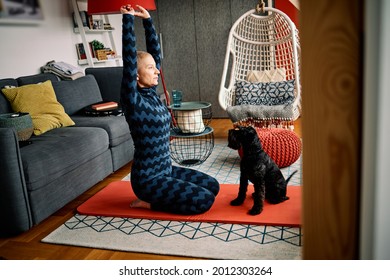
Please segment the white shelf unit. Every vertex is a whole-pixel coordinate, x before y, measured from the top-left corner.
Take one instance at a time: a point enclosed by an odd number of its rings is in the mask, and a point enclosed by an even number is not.
[[[78,62],[79,65],[88,65],[89,67],[93,67],[99,63],[103,63],[114,60],[119,67],[120,63],[120,57],[118,56],[112,59],[103,60],[99,60],[96,58],[94,58],[87,38],[87,34],[101,34],[105,33],[108,34],[110,45],[111,50],[117,54],[113,33],[114,30],[100,29],[92,29],[83,26],[83,23],[80,14],[79,2],[87,3],[87,0],[71,0],[72,5],[74,14],[74,18],[76,21],[78,27],[74,28],[74,33],[80,34],[82,42],[86,55],[86,59],[79,59]],[[109,19],[107,15],[101,15],[102,19],[104,23],[109,23]],[[78,28],[82,26],[84,28]]]

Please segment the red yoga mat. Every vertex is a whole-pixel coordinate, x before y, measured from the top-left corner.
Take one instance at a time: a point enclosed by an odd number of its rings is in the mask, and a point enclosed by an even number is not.
[[[197,215],[182,215],[159,212],[147,209],[137,208],[131,208],[129,205],[136,197],[133,192],[129,181],[119,181],[111,183],[77,208],[78,213],[83,215],[104,216],[110,217],[133,218],[161,220],[186,221],[191,222],[212,222],[236,224],[246,224],[296,227],[301,225],[301,186],[288,186],[287,193],[290,199],[278,204],[273,204],[265,203],[262,213],[253,217],[247,213],[251,208],[254,200],[250,197],[253,191],[253,185],[249,185],[247,198],[244,204],[240,206],[231,206],[229,202],[236,197],[238,192],[238,185],[234,184],[221,184],[219,193],[211,209],[205,213]]]

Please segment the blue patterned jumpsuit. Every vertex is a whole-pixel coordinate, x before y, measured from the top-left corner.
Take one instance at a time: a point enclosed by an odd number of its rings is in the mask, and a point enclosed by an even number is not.
[[[216,179],[202,172],[187,168],[172,166],[169,144],[171,115],[166,107],[161,101],[156,91],[156,87],[146,88],[137,87],[137,60],[136,39],[134,29],[134,16],[129,14],[123,14],[122,22],[123,58],[123,76],[121,92],[121,103],[134,141],[135,153],[131,173],[131,182],[134,192],[138,198],[151,204],[151,209],[179,214],[197,214],[205,212],[210,209],[219,190],[219,184]],[[157,69],[160,69],[160,47],[153,23],[151,18],[142,20],[145,32],[147,52],[151,54],[155,60]]]

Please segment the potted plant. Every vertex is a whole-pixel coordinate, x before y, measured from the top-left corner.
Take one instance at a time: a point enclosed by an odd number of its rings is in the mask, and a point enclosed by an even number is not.
[[[95,52],[95,55],[98,60],[106,60],[107,58],[105,47],[103,43],[97,40],[93,40],[91,43],[93,51]]]

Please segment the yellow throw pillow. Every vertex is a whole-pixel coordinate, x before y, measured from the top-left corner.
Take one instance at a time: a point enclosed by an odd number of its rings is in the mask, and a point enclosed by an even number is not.
[[[39,84],[33,84],[12,88],[6,88],[2,89],[5,96],[10,103],[14,112],[25,112],[30,114],[31,116],[34,128],[34,135],[40,135],[52,129],[62,127],[71,126],[75,124],[71,118],[66,114],[64,108],[57,100],[51,81],[49,80]]]

